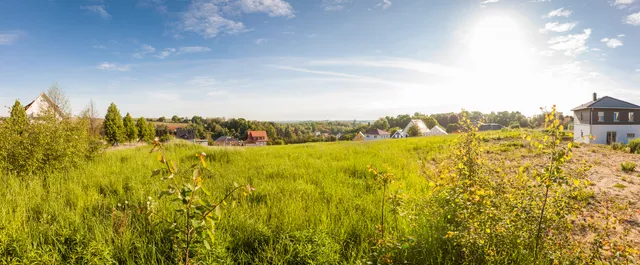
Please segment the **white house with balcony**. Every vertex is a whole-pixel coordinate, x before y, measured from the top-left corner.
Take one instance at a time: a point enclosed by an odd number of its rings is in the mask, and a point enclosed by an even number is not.
[[[574,138],[575,142],[602,144],[611,144],[617,142],[628,143],[628,141],[640,135],[640,106],[621,100],[607,96],[600,98],[594,92],[592,100],[573,109],[574,115]]]

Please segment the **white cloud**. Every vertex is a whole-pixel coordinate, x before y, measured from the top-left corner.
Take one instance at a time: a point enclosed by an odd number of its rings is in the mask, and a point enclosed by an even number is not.
[[[98,69],[109,71],[130,71],[130,69],[131,69],[129,65],[119,65],[118,63],[114,63],[104,62],[97,66]]]
[[[141,59],[144,58],[141,53],[133,53],[132,56],[133,57],[137,59]]]
[[[326,60],[320,60],[312,61],[308,64],[316,66],[328,66],[332,65],[345,66],[380,67],[383,68],[393,68],[413,71],[447,77],[457,77],[462,74],[462,70],[448,66],[410,59],[398,58],[375,60],[359,59],[355,58],[346,60],[342,59]]]
[[[254,43],[259,45],[267,42],[269,40],[261,38],[260,39],[256,39],[255,41],[256,42]]]
[[[564,55],[569,56],[575,56],[588,50],[586,43],[591,34],[592,30],[589,28],[584,30],[583,34],[575,34],[564,36],[557,37],[553,38],[548,41],[551,49],[560,51],[564,51]]]
[[[198,46],[192,46],[188,47],[180,47],[179,50],[182,53],[195,53],[208,52],[212,50],[208,47]]]
[[[550,32],[564,32],[572,30],[577,24],[576,22],[564,23],[553,22],[551,23],[547,23],[545,24],[545,28],[541,29],[540,28],[540,32],[545,33],[552,31]]]
[[[190,85],[198,86],[203,87],[209,87],[213,86],[218,83],[217,82],[216,79],[212,78],[205,77],[199,76],[197,76],[185,82],[185,84]]]
[[[240,0],[239,4],[245,13],[265,13],[272,17],[277,17],[282,16],[289,17],[293,17],[293,9],[291,5],[287,2],[282,0]]]
[[[623,44],[621,40],[615,39],[604,38],[600,41],[607,45],[607,47],[612,48],[616,48],[622,46],[623,46]]]
[[[602,49],[597,48],[593,48],[590,50],[595,51],[599,51]]]
[[[550,57],[554,55],[556,53],[553,51],[540,51],[539,53],[540,55]]]
[[[329,12],[334,11],[341,11],[345,9],[346,8],[346,4],[350,4],[353,0],[322,0],[322,5],[325,11]]]
[[[83,6],[80,8],[97,14],[104,19],[109,19],[111,16],[106,10],[104,5],[92,5],[88,6]]]
[[[392,2],[388,0],[382,0],[384,1],[376,5],[376,8],[381,7],[382,9],[386,9],[390,7],[392,4]]]
[[[628,24],[636,26],[640,26],[640,12],[638,12],[633,14],[632,14],[627,17],[625,21],[626,24]]]
[[[103,45],[93,45],[93,48],[100,49],[105,49],[107,48]]]
[[[621,38],[627,36],[624,34],[621,34],[617,35],[617,37]]]
[[[175,54],[176,50],[175,48],[166,48],[161,52],[156,55],[153,56],[160,59],[164,59],[172,55],[173,54]]]
[[[216,90],[212,91],[206,94],[209,96],[222,96],[230,94],[227,92],[229,91],[223,90]]]
[[[486,0],[480,3],[484,4],[491,3],[496,3],[500,1],[501,0]]]
[[[617,8],[622,9],[626,8],[626,7],[634,2],[634,0],[616,0],[610,4],[613,6],[616,6]]]
[[[20,31],[9,31],[7,32],[0,32],[0,45],[10,45],[14,43],[20,38],[25,35],[24,32]]]
[[[548,13],[546,17],[550,18],[557,17],[568,17],[572,14],[572,10],[563,8],[558,8],[560,9],[553,10]]]
[[[144,44],[141,46],[142,54],[154,53],[156,50],[155,48],[150,45],[146,44]]]

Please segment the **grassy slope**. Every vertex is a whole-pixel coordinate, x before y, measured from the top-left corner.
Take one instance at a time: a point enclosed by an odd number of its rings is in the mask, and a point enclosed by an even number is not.
[[[214,176],[205,184],[219,196],[234,183],[250,183],[258,190],[235,208],[228,207],[221,221],[217,226],[216,251],[197,254],[205,262],[247,261],[267,263],[298,262],[332,263],[339,262],[353,263],[366,257],[370,251],[371,239],[375,237],[375,226],[379,222],[381,191],[367,172],[367,165],[381,167],[387,163],[396,176],[395,188],[402,188],[404,194],[418,196],[428,194],[428,186],[419,174],[419,162],[444,154],[452,136],[365,142],[326,143],[239,149],[211,149],[195,146],[168,147],[168,155],[186,166],[196,161],[194,154],[205,150]],[[171,219],[172,213],[165,201],[155,198],[164,184],[157,178],[149,177],[151,171],[159,166],[154,155],[148,154],[149,147],[107,153],[84,167],[66,174],[51,175],[44,178],[23,178],[2,176],[0,188],[3,204],[0,210],[0,263],[15,262],[31,263],[38,260],[44,263],[173,263],[175,256],[170,237],[163,233],[164,219]],[[156,204],[157,213],[149,219],[136,213],[137,209],[144,208],[149,196],[153,197],[152,204]],[[397,225],[397,231],[409,230],[401,220]],[[113,207],[121,210],[113,213]]]

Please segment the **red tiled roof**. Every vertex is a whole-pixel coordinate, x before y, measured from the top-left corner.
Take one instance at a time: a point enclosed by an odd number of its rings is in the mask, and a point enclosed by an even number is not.
[[[266,131],[248,131],[248,135],[252,136],[253,137],[265,137],[266,139],[267,135]]]

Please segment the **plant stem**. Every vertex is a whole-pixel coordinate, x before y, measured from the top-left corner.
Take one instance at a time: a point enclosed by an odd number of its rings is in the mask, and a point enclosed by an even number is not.
[[[547,184],[543,204],[539,218],[536,238],[534,250],[534,258],[537,264],[537,253],[539,242],[541,230],[541,227],[545,210],[547,202],[549,190],[549,186]]]
[[[385,202],[386,188],[386,184],[384,184],[383,187],[382,205],[381,220],[381,228],[382,238],[384,241],[384,233],[385,235],[384,226],[384,214]]]

